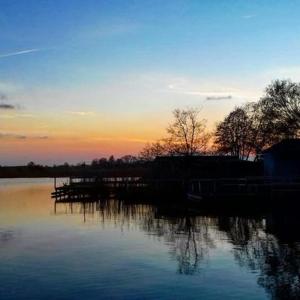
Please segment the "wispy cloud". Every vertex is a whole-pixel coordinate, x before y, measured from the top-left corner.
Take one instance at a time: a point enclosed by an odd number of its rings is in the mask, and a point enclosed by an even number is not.
[[[179,82],[176,83],[168,84],[167,87],[170,92],[182,94],[186,95],[195,96],[205,97],[206,100],[215,100],[232,99],[234,94],[235,97],[236,96],[238,95],[240,91],[238,89],[230,87],[220,87],[218,88],[210,86],[204,86],[202,89],[198,87],[199,84],[189,82],[188,80]]]
[[[94,112],[90,111],[68,111],[67,113],[72,115],[79,116],[89,116],[94,115]]]
[[[1,113],[0,115],[0,119],[10,119],[27,118],[36,118],[36,116],[32,114],[20,113],[22,114],[16,113],[15,114],[15,110],[9,111],[8,109],[8,113]]]
[[[1,93],[0,91],[0,110],[15,110],[17,107],[15,105],[8,103],[7,104],[8,97],[5,93]]]
[[[25,139],[28,138],[24,135],[11,133],[1,133],[0,131],[0,139]]]
[[[5,103],[0,103],[0,110],[14,110],[16,107],[14,105]]]
[[[250,15],[245,15],[241,17],[244,19],[250,19],[255,17],[258,15],[252,14],[248,14]]]
[[[32,48],[34,49],[29,49],[18,51],[12,52],[1,54],[0,53],[0,58],[2,58],[14,56],[20,55],[27,54],[40,51],[42,50],[38,48]]]
[[[48,139],[49,137],[45,135],[41,136],[33,136],[29,135],[21,134],[6,132],[0,132],[0,139],[14,139],[19,140],[32,139],[36,139],[41,140]]]
[[[232,96],[230,95],[226,96],[210,96],[206,97],[206,100],[212,101],[213,100],[228,100],[232,99]]]

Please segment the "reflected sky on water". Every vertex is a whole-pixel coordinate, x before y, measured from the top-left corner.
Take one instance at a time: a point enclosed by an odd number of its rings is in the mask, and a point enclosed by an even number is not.
[[[300,249],[297,217],[272,215],[252,217],[209,215],[172,209],[145,204],[131,203],[114,200],[104,200],[92,203],[56,203],[49,197],[54,185],[51,179],[38,180],[1,180],[0,188],[0,299],[273,299],[300,299]]]

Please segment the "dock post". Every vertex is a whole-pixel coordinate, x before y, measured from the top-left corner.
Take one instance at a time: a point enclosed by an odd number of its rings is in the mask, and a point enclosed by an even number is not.
[[[198,183],[198,187],[199,193],[201,196],[202,192],[201,181],[199,179]]]

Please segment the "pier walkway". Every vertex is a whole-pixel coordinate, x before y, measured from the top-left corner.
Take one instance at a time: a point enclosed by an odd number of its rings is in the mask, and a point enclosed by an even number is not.
[[[195,201],[201,201],[206,199],[210,199],[232,197],[258,197],[271,199],[275,197],[284,197],[290,195],[297,198],[300,194],[300,178],[296,180],[288,180],[281,178],[253,177],[245,178],[204,178],[180,179],[159,179],[136,177],[96,177],[81,176],[77,177],[70,177],[67,183],[57,186],[55,178],[54,183],[54,191],[51,196],[58,201],[81,201],[99,197],[104,193],[111,193],[119,191],[135,193],[142,191],[153,191],[159,193],[164,192],[171,193],[182,193],[187,199]]]

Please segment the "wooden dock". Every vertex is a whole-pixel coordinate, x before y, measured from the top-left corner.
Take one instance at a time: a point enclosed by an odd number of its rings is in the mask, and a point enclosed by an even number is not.
[[[163,191],[170,192],[183,190],[184,181],[175,179],[173,180],[161,180],[137,177],[70,177],[68,183],[57,187],[56,180],[54,180],[54,192],[52,192],[52,197],[59,201],[65,201],[69,200],[76,201],[88,201],[91,199],[99,197],[105,193],[107,197],[108,195],[118,192],[125,192],[133,194],[143,191],[147,192],[155,190],[156,191]]]
[[[87,201],[100,198],[103,194],[110,195],[118,191],[127,192],[133,194],[143,191],[148,192],[154,192],[166,195],[179,195],[186,199],[198,202],[205,201],[208,199],[233,198],[254,198],[271,199],[280,197],[283,198],[288,196],[295,197],[300,196],[300,180],[287,181],[280,178],[253,177],[245,178],[195,178],[183,180],[184,179],[159,179],[136,177],[86,177],[69,177],[69,183],[58,186],[54,183],[54,191],[51,196],[58,201]]]
[[[188,187],[188,197],[193,200],[200,200],[211,199],[236,197],[239,198],[263,198],[268,199],[281,198],[291,196],[300,196],[300,179],[298,180],[288,181],[281,178],[251,177],[247,178],[235,178],[201,179],[190,179]]]

